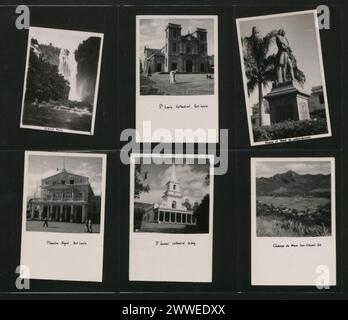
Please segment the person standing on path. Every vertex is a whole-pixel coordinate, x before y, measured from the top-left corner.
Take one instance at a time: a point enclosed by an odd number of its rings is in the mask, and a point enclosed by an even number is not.
[[[44,219],[43,227],[47,227],[48,229],[48,221],[47,214]]]

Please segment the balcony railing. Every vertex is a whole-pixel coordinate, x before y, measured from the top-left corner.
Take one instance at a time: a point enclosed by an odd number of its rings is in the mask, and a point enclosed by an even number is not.
[[[49,195],[51,196],[45,196],[44,195],[43,200],[48,201],[83,201],[86,199],[82,196],[55,196]]]

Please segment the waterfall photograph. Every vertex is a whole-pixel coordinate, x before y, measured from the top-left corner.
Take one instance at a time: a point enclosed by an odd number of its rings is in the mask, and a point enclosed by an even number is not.
[[[94,131],[94,126],[102,50],[103,34],[86,32],[34,27],[30,27],[29,32],[26,67],[21,119],[21,128],[25,128],[92,135]]]

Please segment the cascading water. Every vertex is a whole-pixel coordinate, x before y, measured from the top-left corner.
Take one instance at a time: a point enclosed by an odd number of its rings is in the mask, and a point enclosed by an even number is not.
[[[76,101],[81,101],[80,96],[78,92],[77,85],[77,81],[76,77],[77,73],[77,63],[75,59],[70,53],[68,49],[62,49],[60,50],[59,61],[59,73],[62,74],[65,79],[69,82],[70,86],[69,96],[69,100]]]

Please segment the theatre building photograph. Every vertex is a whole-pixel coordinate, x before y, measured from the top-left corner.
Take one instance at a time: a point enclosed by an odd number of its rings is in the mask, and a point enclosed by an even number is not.
[[[205,164],[189,164],[177,165],[173,163],[172,165],[164,164],[135,164],[134,199],[134,232],[180,233],[209,233],[209,220],[210,214],[209,210],[210,184],[209,163]]]
[[[33,231],[64,232],[78,233],[82,232],[99,233],[100,229],[101,211],[102,167],[102,159],[97,157],[78,157],[43,155],[29,155],[27,167],[28,168],[26,184],[27,197],[26,218],[26,231]]]

